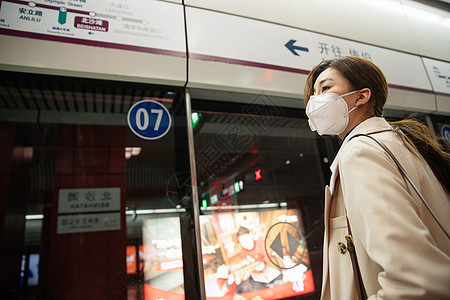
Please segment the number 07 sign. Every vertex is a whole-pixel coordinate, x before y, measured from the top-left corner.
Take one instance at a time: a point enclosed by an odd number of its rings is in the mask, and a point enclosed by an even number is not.
[[[165,106],[153,100],[143,100],[136,103],[128,110],[127,121],[130,128],[136,135],[144,139],[151,140],[162,138],[169,130],[171,126],[171,117]]]

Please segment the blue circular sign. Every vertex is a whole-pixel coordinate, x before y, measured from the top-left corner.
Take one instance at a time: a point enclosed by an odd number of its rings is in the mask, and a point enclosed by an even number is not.
[[[450,126],[446,124],[441,127],[441,135],[442,137],[445,141],[447,145],[450,145]]]
[[[150,100],[143,100],[134,104],[128,111],[127,121],[130,128],[136,135],[144,139],[151,140],[162,138],[169,130],[171,126],[171,117],[166,107],[156,101]]]

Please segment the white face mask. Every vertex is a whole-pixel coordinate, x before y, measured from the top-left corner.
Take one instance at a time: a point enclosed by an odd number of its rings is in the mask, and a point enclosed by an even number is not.
[[[311,96],[306,108],[306,113],[309,119],[308,121],[312,131],[317,131],[319,135],[337,135],[342,133],[346,128],[348,124],[348,116],[356,107],[352,108],[349,112],[347,104],[342,97],[355,93],[358,91],[354,91],[341,95],[334,93],[328,93],[315,96]]]

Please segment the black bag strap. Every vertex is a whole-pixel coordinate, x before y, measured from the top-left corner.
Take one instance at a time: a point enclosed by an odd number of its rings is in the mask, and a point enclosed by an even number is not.
[[[354,242],[349,222],[348,218],[346,216],[348,232],[348,235],[344,236],[347,242],[347,249],[349,253],[351,260],[354,277],[355,284],[358,298],[360,300],[365,300],[369,297],[367,297],[367,293],[363,282],[362,277],[359,266],[355,249]]]

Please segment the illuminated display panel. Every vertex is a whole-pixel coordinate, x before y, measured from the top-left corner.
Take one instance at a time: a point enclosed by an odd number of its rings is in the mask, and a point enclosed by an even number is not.
[[[137,271],[137,264],[136,251],[136,247],[134,246],[127,246],[126,249],[126,264],[127,274],[135,274]]]
[[[207,299],[232,299],[238,294],[245,299],[252,299],[258,296],[262,299],[281,299],[309,293],[315,290],[306,241],[303,235],[303,228],[300,213],[297,209],[282,209],[256,212],[224,213],[200,216],[203,250],[204,275]]]
[[[179,217],[167,217],[165,218],[154,218],[143,221],[143,249],[144,263],[143,268],[145,284],[144,288],[146,300],[165,299],[175,300],[180,299],[184,299],[184,284],[182,255],[180,225]]]
[[[255,212],[219,213],[200,216],[205,287],[207,300],[232,299],[238,294],[246,299],[252,299],[257,296],[263,299],[281,299],[310,293],[315,291],[308,249],[306,244],[300,212],[296,209],[279,209]],[[145,299],[169,299],[173,300],[184,299],[183,265],[182,258],[179,217],[147,219],[143,224],[144,257]]]
[[[39,266],[40,254],[36,253],[31,253],[33,254],[29,254],[28,259],[29,259],[28,264],[28,271],[26,272],[25,273],[27,255],[23,255],[22,258],[21,268],[20,281],[20,286],[22,287],[26,285],[27,286],[28,287],[33,286],[37,286],[39,281]],[[25,276],[27,276],[26,284],[25,283]]]

